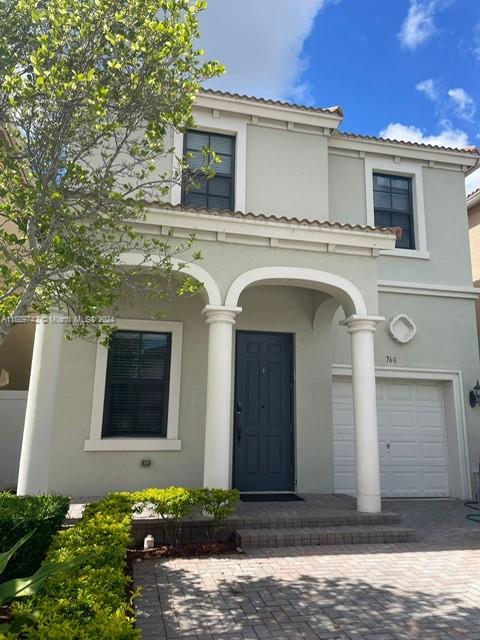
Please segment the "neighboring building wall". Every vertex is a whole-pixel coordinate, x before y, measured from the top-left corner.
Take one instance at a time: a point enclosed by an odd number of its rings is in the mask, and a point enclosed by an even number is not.
[[[472,276],[475,287],[480,287],[480,202],[470,208],[468,212],[469,232],[471,259]],[[480,300],[478,300],[476,304],[477,327],[477,331],[480,341]]]

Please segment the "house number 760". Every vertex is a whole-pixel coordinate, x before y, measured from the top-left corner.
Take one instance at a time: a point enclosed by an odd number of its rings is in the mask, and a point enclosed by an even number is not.
[[[386,363],[389,364],[396,364],[397,362],[397,357],[395,356],[390,355],[386,355]]]

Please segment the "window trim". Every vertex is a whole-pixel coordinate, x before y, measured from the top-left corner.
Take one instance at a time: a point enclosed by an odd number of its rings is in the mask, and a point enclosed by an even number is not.
[[[181,441],[179,437],[179,417],[183,323],[162,321],[127,319],[118,319],[116,324],[119,330],[125,330],[151,332],[166,332],[171,333],[171,350],[166,437],[102,437],[102,433],[108,356],[108,349],[101,344],[97,342],[89,439],[84,441],[84,451],[177,451],[181,450]]]
[[[234,180],[234,206],[236,211],[246,212],[246,166],[247,144],[247,117],[223,113],[213,109],[208,111],[204,110],[194,110],[195,123],[193,129],[210,133],[217,133],[221,135],[229,135],[235,137],[234,165],[235,169]],[[184,141],[184,133],[174,130],[173,139],[174,171],[178,170],[178,162],[176,158],[183,157]],[[180,184],[174,184],[171,189],[171,205],[180,205],[182,200],[182,189]]]
[[[385,158],[370,156],[365,156],[366,211],[367,215],[367,224],[375,227],[374,198],[373,173],[380,173],[408,177],[412,179],[413,224],[414,223],[415,249],[404,249],[398,248],[380,251],[381,255],[409,258],[423,259],[430,260],[430,254],[427,248],[426,234],[425,207],[423,181],[423,167],[420,163],[410,162],[398,157],[390,158]]]
[[[230,139],[232,143],[231,166],[231,172],[230,176],[223,176],[219,173],[219,177],[228,177],[230,180],[231,189],[229,198],[230,202],[229,210],[235,211],[235,195],[236,187],[235,183],[236,169],[236,136],[233,134],[223,132],[211,131],[203,129],[194,129],[192,128],[185,132],[183,136],[183,155],[187,155],[187,137],[190,132],[195,132],[209,136],[214,135]],[[196,206],[194,205],[185,205],[185,199],[187,192],[183,189],[183,185],[182,183],[181,204],[185,206]],[[207,180],[207,201],[209,195],[208,182]],[[211,208],[208,205],[207,203],[207,208]]]

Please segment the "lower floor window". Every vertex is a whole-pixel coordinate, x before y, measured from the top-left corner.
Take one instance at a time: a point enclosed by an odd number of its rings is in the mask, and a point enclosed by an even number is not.
[[[102,437],[167,437],[167,421],[171,355],[171,333],[163,333],[119,330],[113,335],[109,349],[107,366]]]

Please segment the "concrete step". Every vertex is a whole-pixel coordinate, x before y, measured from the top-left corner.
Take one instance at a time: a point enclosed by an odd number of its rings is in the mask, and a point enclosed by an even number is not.
[[[242,529],[236,530],[236,545],[242,548],[301,546],[358,544],[411,542],[415,540],[415,530],[410,528],[392,525],[359,525],[355,526],[311,527],[286,528]]]
[[[340,510],[336,512],[318,513],[302,513],[287,515],[260,515],[255,517],[247,518],[230,517],[226,520],[226,524],[236,529],[293,529],[309,527],[338,527],[351,526],[356,527],[362,525],[398,525],[401,520],[401,516],[397,513],[385,511],[379,514],[371,514],[354,511]]]

